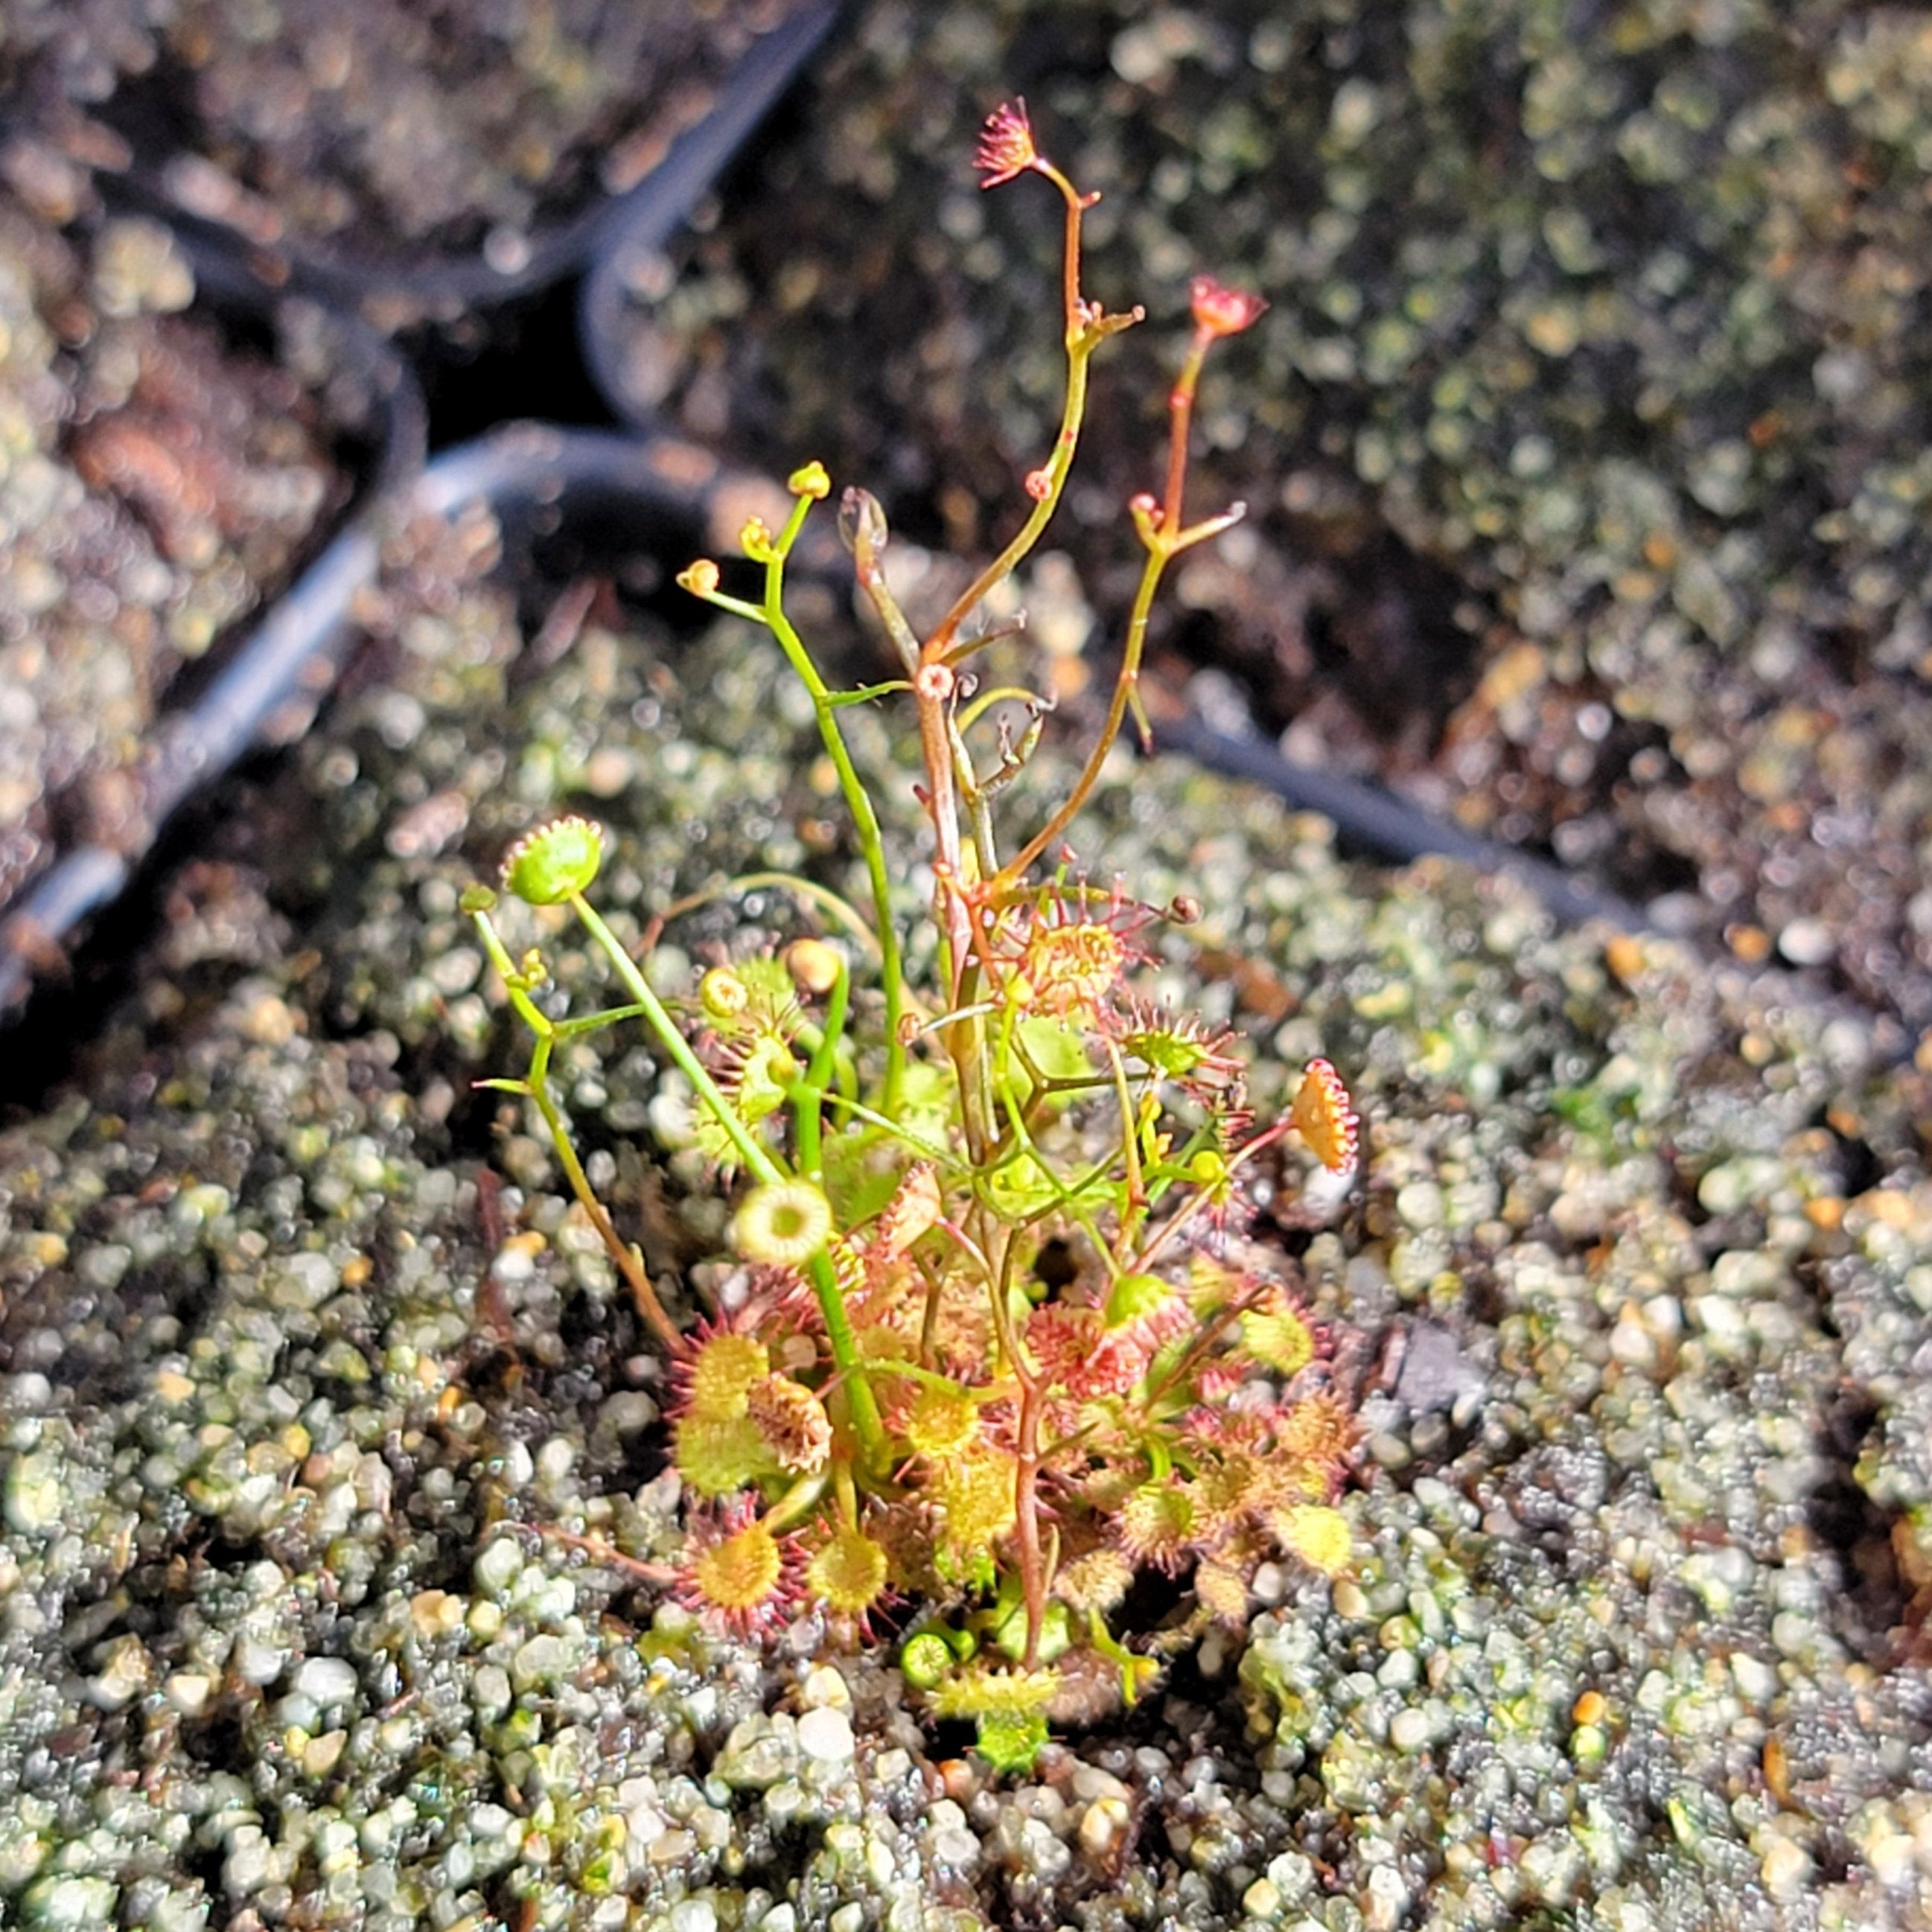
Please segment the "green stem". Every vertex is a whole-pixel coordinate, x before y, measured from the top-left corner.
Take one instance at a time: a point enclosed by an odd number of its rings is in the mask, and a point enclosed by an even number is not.
[[[767,1510],[763,1520],[766,1527],[775,1532],[800,1520],[816,1506],[823,1496],[831,1478],[828,1471],[822,1469],[799,1478],[781,1498]]]
[[[803,1079],[794,1084],[790,1094],[794,1114],[796,1160],[800,1172],[815,1180],[822,1179],[822,1109],[835,1074],[836,1050],[844,1034],[847,1016],[850,976],[842,958],[829,995],[826,1018]]]
[[[661,917],[667,922],[726,896],[765,889],[783,890],[821,910],[876,960],[880,952],[879,936],[846,899],[826,886],[796,874],[778,872],[758,872],[737,875],[691,893],[664,908]]]
[[[634,1004],[618,1007],[601,1010],[595,1012],[566,1019],[554,1023],[554,1036],[560,1042],[598,1030],[626,1019],[642,1017],[644,1010]]]
[[[529,1078],[530,1098],[543,1120],[573,1193],[625,1278],[638,1311],[668,1352],[681,1348],[682,1339],[662,1304],[635,1250],[623,1240],[591,1185],[576,1151],[567,1120],[549,1096],[546,1082],[551,1040],[540,1037],[533,1052]]]
[[[1132,1235],[1145,1218],[1147,1198],[1140,1155],[1141,1120],[1138,1105],[1132,1092],[1123,1056],[1118,1043],[1109,1039],[1103,1042],[1112,1070],[1120,1118],[1125,1192],[1118,1216],[1120,1227],[1111,1258],[1117,1268],[1132,1244]]]
[[[956,1153],[842,1092],[826,1094],[826,1103],[844,1115],[884,1132],[913,1152],[941,1168],[957,1172],[968,1171],[968,1164]]]
[[[885,1466],[888,1447],[883,1423],[866,1364],[860,1359],[830,1254],[822,1247],[810,1258],[806,1269],[824,1323],[827,1341],[866,1468],[874,1470]]]
[[[1068,346],[1068,381],[1060,425],[1044,472],[1047,486],[1022,527],[1002,551],[968,586],[926,643],[925,652],[929,660],[940,658],[950,648],[962,622],[995,588],[1006,580],[1032,551],[1054,516],[1075,454],[1086,402],[1088,364],[1099,340],[1070,338]]]
[[[883,1101],[888,1112],[896,1106],[903,1078],[905,1048],[899,1036],[904,998],[902,958],[892,911],[888,870],[878,819],[845,744],[837,717],[838,703],[782,608],[784,565],[812,500],[801,496],[766,563],[766,602],[761,616],[811,697],[822,742],[831,758],[863,857],[874,900],[885,1009],[885,1066]]]
[[[574,892],[568,902],[590,935],[606,955],[668,1056],[689,1081],[699,1099],[715,1118],[747,1170],[761,1184],[780,1184],[788,1177],[767,1150],[754,1138],[727,1097],[698,1058],[625,947],[581,892]]]
[[[549,1095],[548,1084],[549,1061],[556,1041],[596,1024],[606,1024],[626,1014],[617,1009],[577,1022],[554,1022],[530,999],[524,976],[518,972],[487,911],[478,911],[472,916],[487,954],[504,982],[514,1008],[536,1037],[523,1090],[543,1120],[572,1190],[628,1286],[639,1312],[668,1351],[681,1346],[681,1336],[661,1303],[635,1250],[624,1241],[590,1183],[574,1147],[567,1120]]]

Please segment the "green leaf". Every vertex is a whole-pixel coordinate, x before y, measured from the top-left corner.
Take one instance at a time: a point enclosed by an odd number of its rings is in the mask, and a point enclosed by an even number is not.
[[[1016,1034],[1036,1067],[1049,1079],[1082,1079],[1090,1078],[1096,1070],[1080,1031],[1048,1015],[1036,1015],[1020,1022]]]
[[[1048,1739],[1046,1719],[1036,1714],[1022,1717],[984,1715],[978,1721],[976,1750],[996,1774],[1022,1775],[1031,1772]]]

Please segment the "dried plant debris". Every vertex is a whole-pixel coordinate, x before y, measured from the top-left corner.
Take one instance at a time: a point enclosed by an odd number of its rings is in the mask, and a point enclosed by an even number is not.
[[[540,6],[359,0],[326,7],[244,0],[178,0],[164,8],[110,0],[86,7],[16,5],[10,52],[15,84],[53,85],[127,134],[182,207],[230,225],[250,241],[370,266],[404,265],[421,250],[484,256],[504,274],[514,274],[545,225],[641,178],[681,131],[704,116],[736,57],[796,8],[796,0],[570,1]]]
[[[331,458],[317,398],[256,353],[238,352],[208,318],[186,314],[195,292],[191,272],[163,228],[140,219],[107,221],[88,236],[70,238],[0,197],[0,418],[5,437],[0,500],[8,539],[0,554],[0,903],[44,862],[52,847],[80,839],[136,850],[147,836],[136,766],[142,739],[173,675],[279,586],[323,519],[345,499],[346,483]]]
[[[1932,231],[1921,158],[1932,130],[1932,70],[1917,9],[1747,0],[1718,9],[1654,0],[1589,16],[1516,1],[1378,8],[1310,0],[1257,14],[1102,3],[1055,16],[1005,0],[931,24],[909,7],[878,0],[825,55],[805,129],[744,181],[676,274],[639,276],[632,382],[699,435],[812,449],[893,494],[899,526],[952,548],[993,547],[1010,482],[1041,460],[1036,424],[1058,344],[1025,310],[1042,250],[953,158],[980,114],[1015,88],[1084,173],[1121,184],[1090,217],[1090,275],[1103,298],[1158,284],[1205,254],[1274,304],[1220,374],[1226,420],[1256,418],[1208,467],[1250,526],[1181,574],[1171,670],[1209,662],[1240,674],[1251,721],[1304,758],[1383,774],[1474,830],[1537,843],[1748,958],[1777,956],[1922,1026],[1932,1021],[1932,921],[1916,896],[1932,803],[1920,748],[1932,730],[1928,446],[1932,359],[1921,310]],[[1145,486],[1132,343],[1087,437],[1087,490],[1057,533],[1102,608],[1124,554],[1108,534],[1122,500]],[[825,383],[826,365],[870,370],[863,384]]]

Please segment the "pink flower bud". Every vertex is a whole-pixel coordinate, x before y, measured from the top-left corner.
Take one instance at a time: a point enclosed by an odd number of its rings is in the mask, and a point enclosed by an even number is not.
[[[1261,297],[1226,287],[1210,275],[1196,276],[1191,285],[1192,316],[1197,328],[1211,338],[1239,333],[1250,327],[1266,309],[1268,304]]]

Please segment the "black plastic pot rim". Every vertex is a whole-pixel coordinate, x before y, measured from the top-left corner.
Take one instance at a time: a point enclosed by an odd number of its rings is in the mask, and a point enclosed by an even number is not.
[[[116,204],[162,220],[182,238],[210,284],[239,296],[305,292],[359,311],[391,328],[426,319],[444,321],[550,287],[628,245],[660,246],[687,217],[819,44],[839,10],[834,0],[813,0],[757,39],[721,83],[717,100],[703,119],[676,137],[658,164],[630,188],[600,200],[532,236],[515,260],[493,263],[484,251],[428,257],[406,264],[334,252],[296,238],[265,242],[184,206],[181,191],[170,184],[167,166],[132,164],[120,176],[102,177],[103,195]]]
[[[649,433],[658,425],[655,413],[638,403],[625,379],[619,348],[622,320],[638,271],[660,251],[710,183],[708,177],[680,198],[668,193],[660,202],[629,200],[613,208],[588,257],[579,301],[578,324],[580,352],[594,384],[616,419]],[[787,35],[789,64],[781,70],[776,52],[768,74],[760,74],[755,104],[748,82],[746,101],[735,110],[730,130],[708,143],[714,176],[730,158],[743,137],[790,83],[829,30],[841,10],[840,0],[827,0],[827,4],[808,9],[777,32]],[[668,169],[679,162],[675,151],[664,164]]]
[[[562,518],[589,501],[622,510],[635,525],[640,549],[716,540],[723,505],[778,493],[776,482],[730,469],[713,454],[671,437],[514,423],[437,456],[404,493],[364,512],[334,540],[272,610],[192,707],[169,722],[165,746],[154,762],[150,795],[154,832],[191,794],[211,783],[256,743],[292,735],[279,722],[292,706],[310,715],[338,677],[352,637],[352,601],[377,573],[380,529],[396,513],[452,518],[482,508],[505,520],[538,512]],[[1184,714],[1161,723],[1157,748],[1264,788],[1293,807],[1328,818],[1345,844],[1385,861],[1406,863],[1432,854],[1519,879],[1564,922],[1603,921],[1625,932],[1648,924],[1642,910],[1605,889],[1532,855],[1465,833],[1377,788],[1292,761],[1262,740],[1230,737]],[[22,1004],[37,974],[60,958],[81,924],[124,889],[141,856],[88,846],[65,854],[0,922],[0,1016]],[[831,562],[822,552],[814,560],[821,574]]]
[[[162,706],[150,726],[133,774],[139,782],[140,838],[122,847],[86,843],[58,854],[0,908],[0,1024],[18,1015],[39,978],[58,972],[86,922],[122,894],[176,812],[257,743],[296,731],[333,681],[336,667],[326,654],[337,615],[375,572],[382,508],[421,471],[427,434],[424,401],[412,374],[385,339],[354,314],[332,315],[346,352],[381,400],[380,446],[361,488],[335,521],[335,535],[251,628],[216,649],[219,668],[188,668],[194,694]]]
[[[68,849],[32,881],[0,916],[0,1023],[19,1016],[39,978],[58,973],[87,922],[124,892],[170,819],[193,796],[212,784],[251,748],[298,736],[338,679],[354,640],[353,602],[377,577],[382,533],[397,518],[422,513],[452,519],[475,506],[506,518],[524,512],[559,512],[590,496],[623,507],[637,518],[645,546],[673,527],[700,540],[712,505],[734,479],[707,453],[670,440],[518,422],[446,452],[416,472],[414,462],[391,466],[385,490],[366,502],[239,644],[190,704],[158,720],[140,772],[146,842],[126,851],[93,844]],[[420,400],[398,363],[395,412],[410,416],[419,438]]]
[[[472,498],[500,509],[593,483],[628,500],[686,515],[721,468],[716,460],[679,441],[514,425],[454,450],[424,472],[425,415],[419,388],[365,316],[385,300],[426,313],[502,300],[547,286],[618,246],[661,245],[694,207],[816,47],[838,13],[836,0],[810,0],[756,41],[726,78],[706,117],[675,141],[663,160],[632,189],[549,232],[513,272],[474,256],[428,262],[400,277],[393,268],[264,251],[224,225],[184,212],[150,176],[134,167],[103,182],[110,205],[144,211],[168,225],[192,262],[200,294],[260,315],[296,293],[321,301],[374,373],[388,404],[386,434],[373,478],[340,521],[337,534],[185,704],[157,718],[139,768],[143,838],[124,849],[91,844],[61,852],[0,908],[0,1025],[20,1013],[39,977],[58,971],[88,921],[123,893],[172,817],[256,745],[296,735],[336,680],[347,645],[350,602],[375,577],[385,507],[421,472],[418,508],[446,514]]]
[[[1190,714],[1156,728],[1156,737],[1165,746],[1219,772],[1258,784],[1276,794],[1294,808],[1318,814],[1334,824],[1342,842],[1384,860],[1406,864],[1430,856],[1450,859],[1485,872],[1507,874],[1526,886],[1562,922],[1574,925],[1598,920],[1625,932],[1643,931],[1652,923],[1641,908],[1594,880],[1528,852],[1468,832],[1374,785],[1292,760],[1263,739],[1231,736]]]

